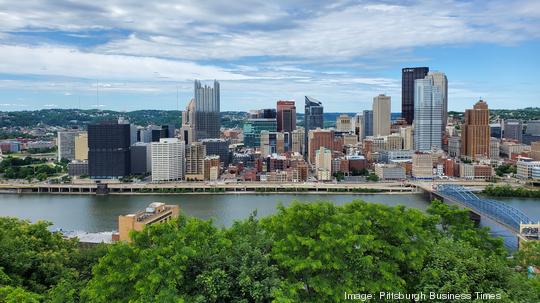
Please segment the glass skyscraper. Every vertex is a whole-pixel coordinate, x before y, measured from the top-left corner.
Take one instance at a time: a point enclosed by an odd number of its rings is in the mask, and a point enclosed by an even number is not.
[[[420,151],[431,151],[433,148],[442,149],[442,121],[443,117],[442,108],[443,105],[441,87],[435,84],[433,77],[425,77],[427,78],[415,80],[414,99],[414,107],[415,111],[414,116],[414,149]]]
[[[324,128],[323,109],[322,102],[314,98],[305,95],[305,110],[304,121],[305,135],[304,133],[305,139],[305,146],[308,146],[308,138],[309,130],[313,130],[319,128]]]
[[[368,136],[373,136],[373,111],[371,110],[364,110],[363,113],[363,120],[364,134],[364,138]]]
[[[411,126],[415,117],[415,102],[414,98],[415,90],[415,79],[423,79],[427,75],[429,71],[429,67],[417,67],[413,68],[402,68],[402,116],[407,122]]]
[[[194,131],[194,136],[196,140],[211,138],[219,138],[220,136],[221,119],[220,114],[220,86],[218,81],[214,81],[214,87],[202,86],[201,82],[195,79],[194,86]]]

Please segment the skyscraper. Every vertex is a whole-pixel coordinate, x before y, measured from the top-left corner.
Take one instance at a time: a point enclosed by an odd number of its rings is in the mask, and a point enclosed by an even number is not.
[[[514,119],[509,119],[504,121],[503,136],[505,139],[509,139],[518,141],[520,143],[522,142],[523,124],[520,120]]]
[[[194,85],[194,133],[193,135],[196,140],[210,138],[220,138],[220,132],[221,122],[220,119],[220,86],[218,81],[214,81],[214,86],[212,87],[201,85],[200,81],[195,80]]]
[[[489,114],[487,103],[480,99],[474,106],[473,109],[466,109],[464,116],[465,121],[462,127],[461,150],[461,155],[466,156],[472,159],[476,159],[478,157],[489,157],[490,149],[490,137]]]
[[[415,102],[414,98],[415,86],[415,79],[423,79],[427,75],[429,71],[429,67],[417,67],[415,68],[402,68],[402,116],[407,122],[410,126],[413,122],[415,113]]]
[[[58,148],[57,157],[59,162],[62,159],[72,160],[76,159],[75,146],[77,136],[82,132],[74,129],[74,131],[62,131],[57,133],[57,142]]]
[[[415,111],[414,116],[414,148],[419,151],[428,151],[434,148],[442,149],[442,125],[442,96],[440,87],[435,84],[432,77],[426,77],[423,79],[419,79],[415,80],[414,99],[414,107]]]
[[[185,144],[177,138],[161,138],[159,142],[153,142],[151,145],[151,154],[152,180],[153,182],[160,181],[166,181],[181,180],[184,174],[185,150]]]
[[[390,134],[390,128],[391,120],[390,122],[391,108],[391,97],[381,94],[373,98],[373,135],[378,136],[385,136]]]
[[[305,113],[304,118],[305,140],[305,146],[308,147],[308,137],[309,131],[319,128],[323,128],[324,126],[323,113],[323,109],[322,102],[314,98],[305,95]],[[307,152],[305,156],[307,158]]]
[[[371,110],[364,110],[363,113],[364,133],[364,138],[368,136],[373,136],[373,111]]]
[[[103,122],[99,124],[92,124],[88,126],[88,153],[89,175],[93,178],[114,178],[126,176],[131,173],[130,166],[131,166],[130,149],[131,133],[129,124],[119,124],[116,122]]]
[[[444,134],[448,120],[448,81],[446,76],[444,73],[436,71],[428,72],[427,76],[432,78],[434,85],[439,86],[441,91],[442,107],[442,131]]]
[[[185,154],[185,179],[188,181],[200,181],[204,180],[204,160],[206,156],[206,147],[200,142],[194,142],[186,147]]]
[[[296,129],[296,109],[294,101],[283,101],[279,100],[281,101],[277,101],[277,132],[285,132],[289,133]]]

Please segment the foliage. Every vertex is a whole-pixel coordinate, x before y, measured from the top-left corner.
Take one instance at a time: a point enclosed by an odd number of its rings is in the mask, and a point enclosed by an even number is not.
[[[371,181],[375,182],[379,181],[379,177],[374,173],[370,173],[367,177],[366,179],[367,181]]]
[[[517,173],[517,169],[516,165],[508,164],[503,164],[496,167],[495,171],[497,176],[501,177],[506,174],[515,174]]]
[[[3,173],[3,177],[7,179],[37,179],[41,181],[66,170],[62,163],[51,165],[45,162],[48,160],[29,157],[21,158],[8,157],[1,162],[0,163],[0,173]]]
[[[344,172],[338,171],[333,174],[333,178],[334,177],[337,179],[335,180],[339,182],[343,180],[344,180],[345,176]]]
[[[30,154],[48,153],[53,153],[57,151],[57,147],[55,145],[54,147],[46,148],[30,148],[26,151]]]
[[[328,202],[294,203],[288,207],[279,207],[277,214],[258,220],[255,214],[229,228],[216,228],[212,222],[183,216],[165,223],[148,226],[141,232],[131,232],[132,242],[97,246],[90,249],[79,249],[74,240],[63,239],[59,234],[48,232],[46,223],[40,222],[35,224],[10,218],[0,218],[0,302],[286,302],[344,302],[343,293],[376,293],[383,291],[410,293],[424,292],[473,294],[477,292],[500,294],[502,302],[540,302],[540,278],[527,278],[525,266],[539,264],[540,244],[529,244],[509,261],[501,240],[490,237],[487,229],[476,228],[465,211],[434,200],[427,213],[401,206],[393,207],[359,201],[354,201],[340,207]],[[440,299],[429,302],[449,302]]]
[[[540,190],[530,190],[522,187],[512,188],[512,186],[508,184],[501,185],[495,186],[491,184],[484,188],[483,193],[489,196],[500,197],[512,197],[535,198],[540,198]]]

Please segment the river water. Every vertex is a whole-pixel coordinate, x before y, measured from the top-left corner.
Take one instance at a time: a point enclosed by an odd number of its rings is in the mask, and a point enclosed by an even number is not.
[[[212,219],[217,226],[230,226],[236,220],[247,218],[255,209],[259,217],[275,213],[279,204],[286,206],[293,201],[299,201],[305,203],[316,201],[331,201],[338,206],[356,199],[393,206],[400,205],[425,210],[429,204],[422,194],[360,194],[356,195],[336,194],[297,194],[214,194],[154,195],[109,195],[105,196],[85,195],[64,195],[0,194],[0,216],[12,216],[33,221],[46,220],[53,223],[53,228],[61,228],[65,230],[77,230],[91,232],[109,231],[117,229],[117,219],[119,215],[136,212],[143,209],[150,203],[155,201],[179,205],[182,213],[204,219]],[[509,198],[511,199],[496,199],[521,210],[530,217],[536,220],[540,219],[540,199]],[[509,236],[503,229],[492,222],[483,219],[481,224],[491,226],[493,234],[506,237],[507,246],[512,246],[513,237]]]

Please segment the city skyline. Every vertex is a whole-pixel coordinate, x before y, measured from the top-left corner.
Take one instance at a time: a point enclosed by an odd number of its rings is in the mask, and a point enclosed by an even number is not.
[[[480,97],[489,102],[491,108],[522,108],[538,104],[539,88],[537,84],[540,62],[536,54],[540,52],[540,4],[535,1],[445,1],[444,5],[420,1],[363,2],[355,3],[346,1],[333,4],[318,2],[278,2],[249,5],[241,1],[225,6],[219,2],[145,4],[136,6],[117,0],[103,5],[46,1],[31,3],[10,3],[1,6],[0,55],[3,59],[0,65],[0,110],[27,110],[45,108],[98,108],[116,110],[157,109],[183,109],[192,97],[192,83],[196,78],[208,83],[216,78],[222,85],[222,111],[270,107],[278,100],[294,100],[300,103],[306,95],[322,100],[328,112],[359,112],[370,108],[373,96],[385,94],[396,100],[401,100],[401,68],[427,65],[431,71],[443,71],[448,77],[448,109],[462,111]],[[392,112],[401,112],[401,105],[393,101]]]

